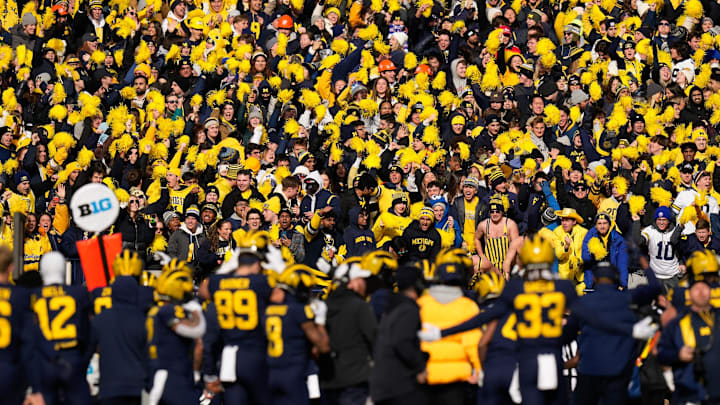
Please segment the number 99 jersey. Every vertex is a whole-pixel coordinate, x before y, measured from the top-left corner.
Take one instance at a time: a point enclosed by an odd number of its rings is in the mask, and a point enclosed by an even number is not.
[[[215,308],[221,338],[223,345],[241,345],[246,349],[256,348],[263,351],[265,347],[265,339],[261,317],[265,310],[271,291],[265,276],[257,274],[244,276],[226,275],[215,275],[210,278],[208,286],[212,302]]]

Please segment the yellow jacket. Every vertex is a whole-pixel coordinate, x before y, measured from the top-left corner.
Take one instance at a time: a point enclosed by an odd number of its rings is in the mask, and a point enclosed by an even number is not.
[[[35,213],[35,198],[34,194],[31,189],[27,196],[15,193],[8,199],[8,203],[11,213],[20,212],[24,214],[31,213]]]
[[[389,212],[383,212],[376,220],[376,221],[372,228],[378,248],[382,246],[397,236],[402,236],[403,232],[412,221],[411,217],[404,217],[393,214]]]
[[[474,371],[479,371],[481,368],[478,355],[478,345],[482,335],[479,328],[466,332],[449,336],[435,342],[421,342],[421,349],[430,355],[426,366],[428,374],[427,380],[429,385],[468,381]],[[418,299],[421,320],[437,326],[442,329],[454,326],[467,320],[479,313],[479,309],[476,303],[470,299],[462,296],[448,303],[443,304],[436,300],[429,292]]]
[[[24,271],[29,271],[33,270],[37,271],[40,259],[43,255],[51,251],[52,249],[48,236],[46,235],[35,234],[35,235],[25,238],[24,251]]]
[[[560,225],[553,232],[555,235],[555,241],[554,245],[556,257],[558,258],[558,271],[561,278],[575,281],[576,283],[583,282],[584,276],[582,269],[583,262],[582,257],[582,245],[588,230],[580,225],[575,225],[570,233],[565,232]],[[569,236],[572,241],[571,245],[566,252],[564,242],[566,236]]]

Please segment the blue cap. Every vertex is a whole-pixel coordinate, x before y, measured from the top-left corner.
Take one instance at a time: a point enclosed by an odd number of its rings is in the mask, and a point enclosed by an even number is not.
[[[16,186],[23,182],[27,181],[29,182],[30,181],[30,177],[27,171],[23,170],[21,170],[16,173],[14,178]]]
[[[659,218],[665,218],[669,220],[671,219],[671,213],[669,208],[665,206],[659,206],[655,211],[654,218],[655,220]]]

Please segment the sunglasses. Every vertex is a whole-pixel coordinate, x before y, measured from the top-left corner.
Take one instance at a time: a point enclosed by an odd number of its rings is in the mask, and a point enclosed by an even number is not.
[[[501,210],[489,210],[489,214],[503,213],[502,212]]]
[[[661,22],[657,25],[662,26],[668,26],[671,25],[667,22]]]
[[[585,187],[577,187],[573,190],[580,192],[588,191],[587,190],[587,188]]]
[[[130,200],[129,199],[129,204],[138,204],[139,202],[138,200],[134,199]]]

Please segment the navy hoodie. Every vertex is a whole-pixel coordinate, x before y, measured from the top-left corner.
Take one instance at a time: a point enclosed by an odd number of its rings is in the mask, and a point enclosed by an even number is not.
[[[367,225],[360,227],[358,224],[358,217],[362,207],[354,207],[349,212],[349,217],[350,225],[345,231],[343,237],[347,250],[347,257],[360,256],[367,252],[375,249],[376,245],[374,234]]]

